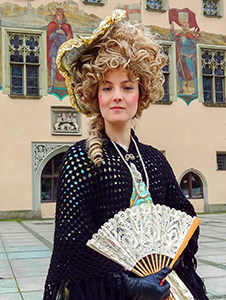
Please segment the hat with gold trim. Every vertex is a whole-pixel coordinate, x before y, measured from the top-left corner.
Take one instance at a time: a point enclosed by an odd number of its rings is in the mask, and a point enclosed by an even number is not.
[[[71,86],[72,79],[71,66],[91,45],[94,40],[98,37],[106,32],[106,31],[112,24],[120,22],[122,19],[126,18],[126,10],[117,9],[112,12],[112,15],[107,17],[100,23],[98,28],[94,30],[90,37],[76,37],[67,41],[61,45],[58,51],[58,55],[56,61],[59,71],[64,78],[65,76],[66,83],[68,90],[70,100],[73,107],[80,112],[86,115],[91,115],[90,112],[86,109],[85,104],[82,99],[81,99],[75,94],[73,89]]]

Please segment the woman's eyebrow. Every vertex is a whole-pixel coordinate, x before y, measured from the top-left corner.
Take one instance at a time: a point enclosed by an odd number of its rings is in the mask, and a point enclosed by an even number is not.
[[[120,82],[120,84],[132,83],[134,82],[130,80],[127,80]],[[107,84],[105,83],[109,84],[113,84],[111,81],[107,80],[105,81],[103,81],[102,84]]]
[[[108,84],[112,84],[112,82],[107,80],[105,80],[100,83],[101,85]]]

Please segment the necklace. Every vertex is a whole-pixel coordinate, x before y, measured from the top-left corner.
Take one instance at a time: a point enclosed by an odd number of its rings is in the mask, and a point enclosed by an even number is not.
[[[149,180],[146,168],[138,147],[133,137],[132,136],[132,140],[134,144],[140,160],[143,168],[146,180],[146,190],[145,194],[141,194],[140,190],[133,173],[131,168],[117,146],[115,142],[111,140],[112,143],[122,159],[125,164],[128,168],[130,172],[132,179],[133,185],[135,189],[137,194],[142,198],[146,198],[149,192]]]

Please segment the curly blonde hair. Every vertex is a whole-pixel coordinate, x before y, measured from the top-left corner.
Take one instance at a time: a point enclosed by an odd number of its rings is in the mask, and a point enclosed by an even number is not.
[[[133,24],[127,21],[121,21],[116,24],[112,24],[106,32],[93,41],[89,48],[72,64],[71,69],[73,76],[72,87],[76,96],[83,100],[83,102],[89,112],[96,116],[91,120],[89,131],[89,137],[87,141],[87,146],[89,150],[89,154],[91,159],[95,165],[101,165],[103,160],[102,155],[102,142],[100,133],[104,128],[104,121],[100,113],[97,94],[98,92],[99,83],[103,81],[106,73],[110,70],[114,69],[127,70],[130,81],[139,81],[139,96],[138,109],[135,117],[139,118],[143,110],[156,101],[162,98],[164,93],[163,87],[164,77],[161,70],[165,64],[166,58],[162,53],[160,45],[156,41],[155,36],[151,34],[145,26],[139,23]]]

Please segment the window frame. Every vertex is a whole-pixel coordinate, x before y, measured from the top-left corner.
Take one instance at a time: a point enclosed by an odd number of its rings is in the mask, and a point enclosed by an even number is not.
[[[198,96],[199,102],[200,102],[206,106],[215,106],[219,107],[222,106],[226,107],[226,64],[225,67],[225,73],[224,78],[225,76],[224,85],[224,96],[225,102],[223,103],[218,103],[216,102],[215,87],[213,88],[214,100],[213,98],[214,101],[210,103],[204,101],[203,84],[202,68],[201,59],[201,50],[205,49],[216,50],[220,50],[220,51],[224,50],[226,54],[226,46],[220,45],[199,44],[197,44],[197,45],[197,65],[198,85]]]
[[[144,0],[144,6],[146,10],[146,11],[151,12],[155,12],[164,13],[168,11],[169,7],[168,0],[161,0],[162,2],[162,9],[152,9],[147,7],[147,0]]]
[[[160,44],[163,48],[163,46],[168,46],[169,48],[169,53],[168,57],[169,63],[169,100],[160,100],[155,103],[157,104],[172,104],[172,103],[177,101],[177,87],[175,79],[174,74],[176,67],[176,48],[175,43],[174,41],[170,41],[162,40]]]
[[[181,184],[185,176],[188,176],[188,196],[190,197],[186,197],[186,195],[183,195],[187,198],[185,199],[203,199],[204,197],[204,191],[203,184],[202,180],[199,175],[192,171],[189,171],[184,174],[180,180],[180,184],[179,184],[182,190]],[[200,188],[201,192],[201,196],[200,197],[196,196],[197,197],[193,196],[192,195],[192,176],[197,177],[201,184]]]
[[[60,152],[47,161],[41,173],[40,181],[41,187],[41,203],[52,203],[56,202],[57,198],[56,191],[57,193],[57,187],[59,176],[60,167],[62,163],[63,158],[66,152]],[[42,199],[42,179],[49,179],[51,182],[51,199],[45,200]],[[57,155],[62,157],[61,162],[58,166],[59,168],[58,173],[56,172],[55,171],[56,164],[55,163]],[[48,163],[50,163],[51,167],[51,174],[43,174],[44,170]]]
[[[105,1],[106,0],[101,0],[101,2],[89,2],[89,0],[82,0],[82,2],[84,5],[99,6],[104,6],[106,4]]]
[[[204,14],[204,8],[203,10],[204,2],[203,0],[202,2],[202,14],[204,17],[211,18],[221,18],[223,17],[224,7],[223,0],[216,0],[217,4],[217,13],[218,11],[217,15],[212,15]]]
[[[219,171],[226,171],[226,167],[225,169],[219,169],[218,160],[218,155],[224,155],[225,157],[225,161],[226,159],[226,152],[217,151],[216,154],[216,170]]]
[[[46,32],[45,30],[32,29],[20,28],[6,27],[2,27],[2,66],[4,70],[2,73],[2,90],[3,94],[7,94],[9,97],[17,99],[39,99],[43,96],[47,95],[48,86],[47,65],[46,59],[47,61]],[[9,33],[28,34],[40,35],[40,53],[39,60],[40,58],[39,71],[39,95],[17,95],[11,94],[11,79],[10,74],[11,70],[10,65],[10,57],[8,45],[9,45]],[[27,79],[23,76],[23,82]],[[27,63],[23,63],[24,66]]]

